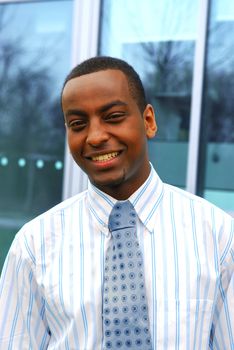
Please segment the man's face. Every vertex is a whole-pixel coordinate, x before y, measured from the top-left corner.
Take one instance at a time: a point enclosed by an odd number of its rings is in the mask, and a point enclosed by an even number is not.
[[[156,129],[153,107],[148,104],[142,116],[137,104],[130,94],[127,80],[124,74],[118,70],[105,70],[81,76],[70,80],[65,86],[62,97],[62,105],[66,123],[68,142],[72,156],[76,162],[87,174],[91,182],[101,190],[118,199],[126,199],[141,186],[148,176],[150,170],[147,149],[147,139],[154,136]]]

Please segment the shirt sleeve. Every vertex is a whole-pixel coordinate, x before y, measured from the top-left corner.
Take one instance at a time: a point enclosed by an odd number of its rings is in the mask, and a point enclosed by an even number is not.
[[[50,334],[48,326],[45,317],[45,303],[38,289],[35,276],[35,257],[28,241],[22,229],[17,235],[13,242],[5,262],[2,272],[0,283],[0,349],[46,349],[48,345]]]
[[[231,226],[231,230],[229,230],[229,236],[227,237],[226,244],[222,252],[220,259],[220,280],[218,285],[216,306],[215,304],[213,322],[211,332],[211,339],[210,348],[214,350],[227,349],[234,350],[234,220],[232,220]]]

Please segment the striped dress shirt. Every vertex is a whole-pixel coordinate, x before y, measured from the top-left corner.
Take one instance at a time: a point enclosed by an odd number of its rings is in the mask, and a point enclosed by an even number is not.
[[[28,223],[17,233],[9,252],[2,273],[0,287],[0,349],[26,350],[30,349],[91,350],[102,350],[102,298],[104,259],[110,236],[107,225],[109,215],[116,201],[90,184],[88,190],[65,201]],[[137,232],[144,255],[145,275],[153,349],[174,350],[206,349],[229,350],[234,349],[234,248],[233,243],[234,223],[231,217],[206,201],[177,188],[163,183],[152,167],[148,180],[129,198],[138,215]]]

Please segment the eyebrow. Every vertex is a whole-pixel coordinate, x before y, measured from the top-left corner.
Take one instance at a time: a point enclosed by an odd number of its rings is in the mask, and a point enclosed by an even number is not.
[[[124,102],[120,100],[114,100],[116,101],[112,101],[103,106],[98,110],[101,112],[105,112],[113,107],[118,106],[127,106],[127,103]]]
[[[69,109],[65,114],[66,117],[69,117],[70,115],[74,115],[86,117],[87,115],[88,114],[84,111],[80,109]]]
[[[112,108],[116,106],[127,106],[127,103],[124,102],[120,100],[114,100],[102,106],[98,109],[98,112],[102,113],[107,111]],[[87,112],[81,109],[71,109],[66,112],[66,117],[70,116],[71,115],[77,115],[85,117],[87,116]]]

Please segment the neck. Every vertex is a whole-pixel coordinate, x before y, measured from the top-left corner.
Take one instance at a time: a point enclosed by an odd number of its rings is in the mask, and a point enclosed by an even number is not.
[[[108,185],[101,185],[93,182],[91,183],[101,191],[114,198],[117,200],[126,200],[142,186],[148,178],[151,170],[150,163],[148,169],[148,171],[144,174],[146,175],[137,181],[131,178],[130,177],[127,181],[126,179],[122,181],[119,183]]]

